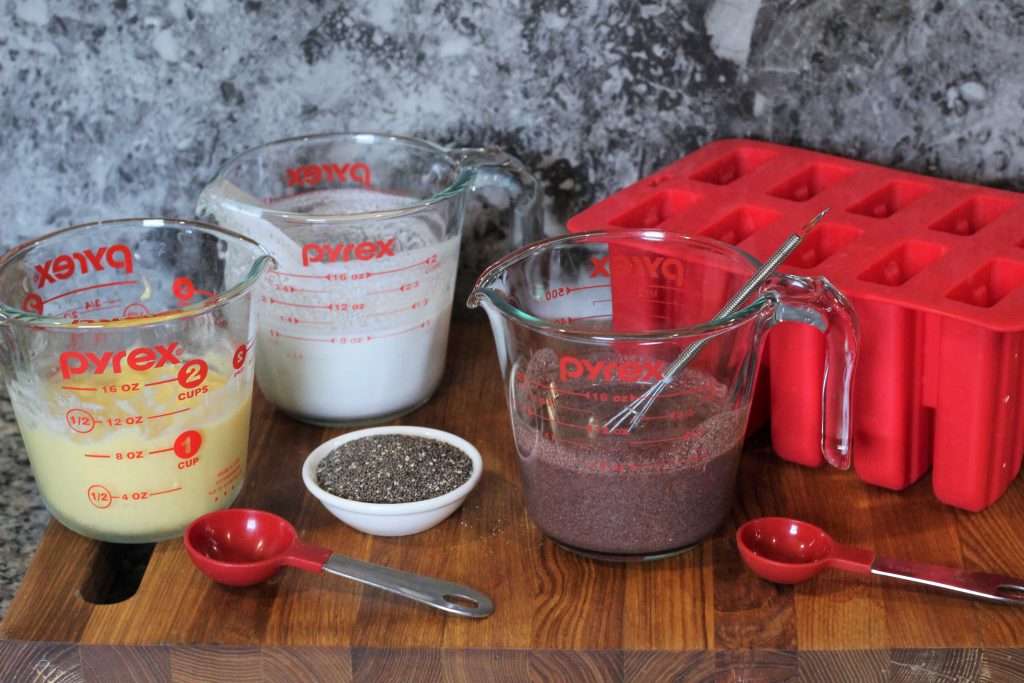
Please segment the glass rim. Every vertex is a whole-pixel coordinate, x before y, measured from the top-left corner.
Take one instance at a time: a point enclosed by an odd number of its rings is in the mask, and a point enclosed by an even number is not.
[[[468,307],[475,308],[486,299],[505,317],[544,333],[571,340],[603,343],[619,341],[652,342],[694,337],[714,336],[731,330],[754,318],[764,308],[766,297],[763,290],[770,285],[770,278],[753,294],[750,303],[730,314],[713,320],[687,326],[651,331],[627,331],[575,329],[562,324],[551,322],[530,314],[510,304],[491,287],[502,271],[543,251],[566,243],[609,242],[635,240],[688,243],[733,256],[739,262],[749,264],[751,277],[763,264],[752,255],[734,245],[704,236],[647,228],[624,228],[591,231],[551,237],[529,244],[507,255],[485,269],[473,285],[467,303]]]
[[[53,329],[94,330],[114,327],[121,328],[136,328],[156,325],[172,320],[192,318],[231,302],[252,288],[274,259],[265,248],[253,239],[228,229],[195,220],[157,217],[137,217],[92,221],[61,228],[30,239],[8,250],[0,256],[0,271],[11,265],[16,258],[35,247],[56,238],[65,237],[72,233],[83,233],[99,230],[107,226],[126,226],[134,224],[144,228],[175,227],[197,228],[201,231],[225,237],[231,240],[247,244],[256,250],[259,254],[246,274],[225,291],[214,294],[189,305],[136,317],[125,317],[100,320],[85,320],[41,315],[12,306],[0,300],[0,325],[15,324]]]
[[[218,201],[223,205],[239,212],[260,217],[275,217],[287,222],[300,223],[345,223],[403,216],[423,210],[459,194],[469,186],[473,174],[469,168],[463,168],[456,179],[444,188],[427,198],[419,199],[399,207],[365,212],[333,214],[301,213],[277,210],[264,203],[256,204],[231,198],[222,198]],[[264,143],[239,152],[225,161],[204,189],[204,194],[221,181],[228,182],[227,174],[244,162],[270,150],[298,144],[342,140],[369,145],[382,143],[397,144],[426,150],[446,159],[453,168],[458,169],[459,165],[452,155],[453,150],[423,139],[386,133],[368,132],[330,132],[284,138]]]

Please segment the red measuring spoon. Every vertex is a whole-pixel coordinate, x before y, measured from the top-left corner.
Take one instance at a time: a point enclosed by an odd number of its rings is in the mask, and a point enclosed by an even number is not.
[[[1024,605],[1024,580],[986,572],[949,568],[882,557],[871,551],[838,544],[823,530],[809,523],[791,518],[767,517],[748,521],[738,529],[736,537],[741,557],[753,572],[763,578],[778,583],[791,584],[810,580],[826,567],[864,574],[875,574],[949,590],[1002,603]]]
[[[227,509],[206,514],[193,521],[185,531],[184,541],[187,552],[200,571],[218,583],[235,586],[253,585],[270,578],[284,565],[309,571],[331,573],[392,592],[432,607],[463,616],[479,618],[488,616],[495,610],[492,601],[474,589],[447,581],[401,571],[357,560],[299,540],[295,528],[280,516],[264,511],[248,509]]]

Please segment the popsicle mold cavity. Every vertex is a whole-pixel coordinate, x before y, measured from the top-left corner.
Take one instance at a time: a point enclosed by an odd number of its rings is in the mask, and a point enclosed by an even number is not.
[[[958,205],[954,210],[928,226],[929,229],[947,233],[966,236],[975,234],[1000,216],[1013,206],[1012,202],[986,197],[974,197]]]
[[[699,233],[733,245],[738,245],[766,226],[770,224],[781,216],[781,212],[754,206],[744,206],[731,212],[721,220],[715,223],[707,229]]]
[[[796,202],[804,202],[818,195],[825,190],[850,176],[854,172],[843,167],[830,164],[817,163],[806,166],[797,173],[768,191],[768,195]]]
[[[959,284],[947,294],[948,298],[975,306],[986,308],[994,306],[1024,283],[1024,265],[1013,261],[999,259],[988,263]]]
[[[904,181],[895,181],[886,184],[879,189],[871,193],[847,208],[848,212],[868,217],[882,219],[891,217],[931,190],[931,186],[926,184]]]
[[[701,199],[700,195],[688,192],[675,190],[662,190],[649,199],[612,219],[611,224],[617,227],[640,228],[655,228],[665,221],[668,217],[677,215]]]
[[[860,279],[889,287],[896,287],[901,286],[920,273],[946,253],[948,249],[940,245],[917,241],[911,241],[903,243],[876,262],[867,270],[860,274]]]
[[[843,224],[823,222],[813,230],[785,263],[796,267],[808,269],[816,267],[834,254],[842,250],[863,234],[862,230]]]
[[[693,180],[716,185],[727,185],[750,173],[773,158],[776,154],[766,149],[750,148],[740,148],[710,164],[700,169],[691,176]]]

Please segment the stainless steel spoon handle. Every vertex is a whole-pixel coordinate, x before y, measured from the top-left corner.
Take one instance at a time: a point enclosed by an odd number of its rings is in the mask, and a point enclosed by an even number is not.
[[[435,578],[419,575],[365,562],[339,554],[334,552],[323,565],[323,571],[350,579],[378,588],[392,592],[413,600],[457,615],[476,618],[488,617],[494,610],[493,602],[486,596],[472,588]]]
[[[870,567],[872,574],[903,580],[949,590],[985,599],[1008,604],[1024,605],[1024,579],[980,571],[955,569],[876,556]]]

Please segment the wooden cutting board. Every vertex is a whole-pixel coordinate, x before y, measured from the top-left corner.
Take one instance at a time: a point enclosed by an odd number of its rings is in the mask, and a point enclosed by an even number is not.
[[[249,474],[238,505],[268,509],[291,520],[304,539],[362,559],[475,586],[495,600],[497,611],[484,621],[459,618],[335,577],[287,569],[262,586],[232,589],[214,584],[194,570],[179,539],[144,547],[97,543],[51,523],[0,631],[0,681],[33,674],[41,680],[339,680],[613,680],[786,679],[871,681],[919,675],[988,680],[1024,679],[1024,608],[989,604],[871,577],[829,571],[798,587],[777,586],[758,579],[741,564],[733,538],[737,525],[757,515],[787,515],[807,519],[828,529],[838,541],[903,558],[1024,576],[1024,486],[1019,479],[995,505],[980,513],[962,512],[936,502],[926,478],[901,493],[870,487],[850,472],[806,469],[777,459],[762,433],[748,441],[731,516],[715,537],[688,554],[645,564],[604,564],[569,554],[541,536],[523,508],[509,423],[491,333],[479,322],[454,325],[444,384],[428,404],[399,422],[451,430],[476,444],[486,459],[482,482],[453,517],[428,532],[401,538],[368,537],[337,522],[304,490],[299,473],[303,458],[319,443],[343,431],[313,427],[282,416],[258,395],[254,403]],[[129,597],[133,566],[142,579]],[[323,391],[358,390],[324,386]]]

